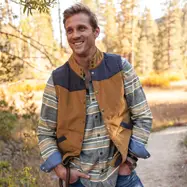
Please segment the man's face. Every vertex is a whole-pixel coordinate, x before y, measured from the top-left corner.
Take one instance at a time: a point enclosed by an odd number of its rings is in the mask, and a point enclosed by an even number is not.
[[[95,40],[99,34],[100,31],[99,28],[93,30],[92,26],[90,25],[89,18],[86,14],[82,13],[80,13],[72,16],[66,20],[65,25],[66,33],[68,42],[70,46],[73,51],[73,53],[77,55],[77,56],[84,57],[89,55],[95,47]]]

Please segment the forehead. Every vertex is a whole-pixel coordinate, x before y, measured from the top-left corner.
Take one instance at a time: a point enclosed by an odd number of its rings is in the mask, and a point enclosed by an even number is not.
[[[91,27],[90,23],[89,16],[83,13],[78,13],[80,14],[76,14],[68,18],[65,23],[65,28],[71,27],[75,27],[79,25],[84,25],[89,26]]]

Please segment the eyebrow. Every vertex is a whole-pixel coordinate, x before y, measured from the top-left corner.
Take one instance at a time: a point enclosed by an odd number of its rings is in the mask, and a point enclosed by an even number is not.
[[[77,28],[82,27],[86,27],[87,29],[87,26],[83,24],[80,24],[76,26]],[[73,28],[70,26],[69,27],[65,28],[66,30],[71,29]]]

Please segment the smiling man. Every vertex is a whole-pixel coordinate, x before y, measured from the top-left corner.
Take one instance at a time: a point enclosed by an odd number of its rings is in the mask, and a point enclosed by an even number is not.
[[[82,4],[76,4],[64,11],[64,25],[66,32],[68,42],[73,52],[70,58],[65,64],[53,71],[47,83],[44,93],[40,121],[38,128],[39,145],[44,162],[41,166],[41,170],[48,172],[54,170],[60,181],[60,186],[63,186],[63,180],[66,186],[77,187],[140,187],[144,186],[136,174],[135,169],[138,158],[147,159],[150,155],[145,147],[150,133],[152,121],[152,116],[149,108],[140,82],[130,63],[125,59],[118,55],[105,53],[101,52],[95,45],[95,41],[100,32],[95,14],[89,8]]]

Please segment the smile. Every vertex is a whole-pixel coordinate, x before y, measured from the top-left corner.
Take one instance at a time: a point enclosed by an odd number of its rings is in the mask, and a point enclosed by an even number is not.
[[[78,42],[74,43],[75,46],[79,46],[84,43],[83,40],[82,42]]]

